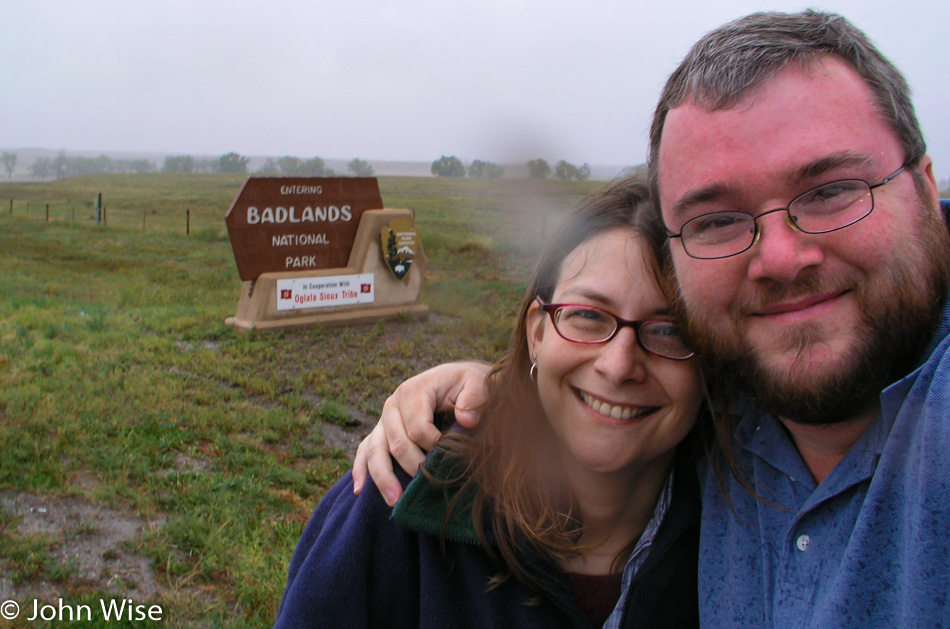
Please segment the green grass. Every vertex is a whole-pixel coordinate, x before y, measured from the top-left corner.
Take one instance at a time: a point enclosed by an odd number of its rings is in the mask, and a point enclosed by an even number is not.
[[[427,323],[389,322],[350,328],[315,328],[273,333],[237,333],[222,322],[235,311],[240,284],[222,217],[244,179],[231,175],[153,175],[86,176],[52,182],[0,184],[0,463],[0,488],[51,496],[77,496],[95,504],[163,522],[129,544],[148,558],[163,589],[166,626],[265,627],[272,623],[296,539],[321,496],[351,464],[347,456],[324,441],[324,425],[350,426],[353,412],[375,417],[388,393],[406,377],[439,362],[464,357],[492,359],[507,345],[512,317],[535,256],[565,209],[597,183],[383,178],[379,182],[386,207],[413,209],[430,268],[422,299],[436,315]],[[74,566],[58,559],[59,536],[16,534],[16,521],[0,511],[0,567],[18,584],[41,580],[52,583],[73,603],[112,595],[70,578]],[[102,192],[109,224],[96,224],[92,202]],[[184,234],[184,209],[191,209],[191,235]]]

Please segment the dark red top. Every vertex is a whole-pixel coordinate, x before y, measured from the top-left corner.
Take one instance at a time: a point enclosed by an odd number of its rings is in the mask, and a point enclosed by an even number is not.
[[[572,592],[579,605],[597,627],[601,627],[613,611],[620,597],[622,581],[622,573],[603,575],[590,575],[567,572],[566,576]]]

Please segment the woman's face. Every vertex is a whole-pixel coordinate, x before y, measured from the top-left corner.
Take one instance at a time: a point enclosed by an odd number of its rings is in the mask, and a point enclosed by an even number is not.
[[[703,400],[699,370],[693,360],[675,361],[642,350],[631,327],[624,327],[606,344],[583,344],[570,342],[558,335],[551,320],[535,303],[528,314],[529,352],[537,359],[537,383],[542,406],[558,445],[563,465],[569,470],[576,466],[596,473],[637,472],[650,465],[669,465],[674,448],[692,428]],[[618,228],[589,238],[564,259],[551,302],[588,305],[601,308],[627,320],[670,319],[669,307],[644,260],[641,238],[627,228]]]

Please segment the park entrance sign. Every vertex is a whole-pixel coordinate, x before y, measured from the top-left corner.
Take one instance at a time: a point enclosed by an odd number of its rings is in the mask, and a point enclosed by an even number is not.
[[[379,209],[383,206],[376,178],[253,178],[246,180],[226,215],[226,222],[240,277],[244,281],[256,280],[262,273],[323,268],[342,267],[346,265],[362,214],[366,209]]]
[[[248,178],[240,189],[225,218],[243,288],[235,317],[228,318],[226,323],[242,329],[262,329],[295,327],[317,324],[338,325],[390,318],[427,318],[428,310],[419,300],[427,261],[417,237],[412,210],[384,209],[376,178]],[[393,234],[389,240],[381,240],[381,234]],[[397,238],[401,244],[393,254]]]

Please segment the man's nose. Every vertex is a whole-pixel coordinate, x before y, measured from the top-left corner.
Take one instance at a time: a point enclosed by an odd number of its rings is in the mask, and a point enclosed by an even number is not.
[[[807,234],[798,229],[788,212],[783,211],[771,211],[759,216],[756,221],[757,226],[756,241],[751,250],[753,256],[749,263],[748,272],[750,279],[770,279],[782,282],[794,281],[804,269],[820,264],[825,257],[819,243],[818,236]]]

